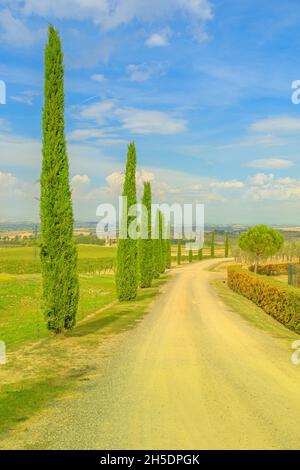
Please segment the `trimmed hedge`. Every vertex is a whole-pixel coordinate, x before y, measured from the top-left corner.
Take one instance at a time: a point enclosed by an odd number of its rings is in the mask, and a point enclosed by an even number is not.
[[[288,263],[280,263],[278,264],[267,264],[262,266],[258,266],[257,271],[258,274],[270,276],[275,276],[283,274],[288,274]],[[255,268],[256,267],[250,265],[249,270],[253,272]]]
[[[237,266],[228,268],[228,286],[234,291],[249,299],[261,308],[268,314],[281,323],[290,329],[300,333],[300,289],[288,285],[284,285],[280,282],[260,275],[256,275]]]

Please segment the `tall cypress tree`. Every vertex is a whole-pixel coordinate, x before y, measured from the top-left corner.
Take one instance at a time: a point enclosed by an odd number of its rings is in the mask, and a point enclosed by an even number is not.
[[[150,182],[144,182],[144,191],[142,201],[143,206],[142,210],[141,231],[142,235],[139,246],[140,280],[140,284],[142,288],[150,287],[152,282],[153,276],[153,241],[151,237],[152,228],[151,211],[151,186]]]
[[[170,222],[167,227],[167,231],[166,248],[166,268],[171,268],[172,261],[171,244],[171,233]]]
[[[211,238],[211,257],[214,257],[215,255],[215,233],[216,232],[212,231]]]
[[[43,285],[43,309],[48,328],[58,333],[75,326],[79,292],[77,269],[77,253],[73,233],[73,213],[69,180],[69,167],[64,129],[64,79],[63,56],[59,34],[51,25],[48,31],[48,40],[45,50],[45,66],[43,124],[43,157],[40,183],[41,183],[40,211],[41,221],[41,253],[40,251]]]
[[[193,252],[191,248],[189,248],[188,259],[189,263],[192,263],[193,261]],[[190,240],[190,243],[192,243],[192,240]]]
[[[129,208],[137,203],[136,188],[136,151],[134,143],[130,143],[128,147],[127,159],[124,186],[123,187],[123,197],[127,197],[127,208],[124,204],[121,222],[121,229],[125,238],[119,237],[117,251],[116,285],[118,299],[121,301],[131,300],[135,298],[137,294],[138,282],[138,241],[130,237],[128,231],[129,225],[135,221],[135,216],[128,216]]]
[[[229,255],[229,234],[230,233],[226,232],[225,239],[225,257],[227,258]]]
[[[164,231],[164,219],[163,215],[161,211],[159,211],[159,231],[160,251],[160,273],[164,273],[165,272],[166,264],[166,243]]]
[[[154,230],[155,236],[153,240],[153,275],[155,279],[159,278],[160,274],[161,264],[161,252],[160,231],[160,211],[156,210]]]
[[[177,264],[180,265],[181,263],[181,246],[182,242],[181,239],[178,239],[177,246]]]

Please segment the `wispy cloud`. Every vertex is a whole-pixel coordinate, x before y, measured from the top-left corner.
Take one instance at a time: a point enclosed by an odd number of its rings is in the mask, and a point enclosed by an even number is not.
[[[14,17],[9,9],[7,8],[0,11],[0,39],[2,43],[6,43],[12,46],[19,47],[28,47],[32,46],[36,38],[36,34],[29,29],[21,19]]]
[[[172,134],[177,134],[185,131],[187,127],[187,121],[173,116],[172,114],[158,111],[135,109],[137,108],[130,108],[128,109],[118,109],[117,114],[122,122],[122,127],[128,130],[133,134],[159,134],[163,135]]]
[[[102,74],[92,74],[91,76],[91,80],[98,82],[100,82],[100,83],[105,81],[106,79],[106,77]]]
[[[175,13],[181,14],[190,24],[195,39],[202,40],[207,38],[207,34],[205,30],[205,24],[213,18],[212,5],[209,0],[152,0],[150,3],[149,0],[116,0],[112,2],[105,0],[76,0],[76,8],[71,8],[69,0],[60,0],[60,2],[53,2],[53,0],[24,0],[19,8],[23,15],[38,15],[44,17],[52,17],[62,19],[91,20],[106,30],[113,30],[121,25],[128,24],[136,20],[143,22],[160,22],[163,20],[167,21],[173,18]]]
[[[291,117],[285,116],[279,116],[277,117],[272,117],[260,120],[255,122],[250,126],[250,130],[256,132],[283,133],[294,133],[300,131],[300,118]]]
[[[264,169],[275,169],[288,168],[294,165],[293,161],[287,159],[277,158],[268,158],[266,159],[258,159],[249,161],[246,165],[247,166],[251,168]]]
[[[220,189],[239,189],[244,187],[244,183],[241,181],[233,180],[230,180],[226,181],[215,181],[210,184],[210,187]]]
[[[32,91],[24,91],[18,95],[10,96],[9,98],[14,101],[22,104],[29,105],[29,106],[33,105],[34,99],[34,97],[39,95],[39,93]]]
[[[149,80],[152,76],[156,74],[160,74],[163,72],[164,68],[161,64],[129,64],[126,69],[130,76],[130,80],[132,81],[141,82]]]
[[[253,147],[257,146],[266,147],[273,147],[285,145],[287,142],[287,140],[282,138],[276,137],[270,134],[265,135],[254,135],[248,136],[234,142],[220,145],[216,148],[220,149],[244,147]]]
[[[118,122],[121,129],[125,129],[134,134],[159,134],[163,135],[172,134],[177,134],[185,131],[187,127],[187,121],[174,115],[173,113],[154,110],[147,110],[135,108],[120,108],[116,100],[105,100],[85,106],[82,106],[77,109],[77,118],[95,122],[101,125],[110,122]],[[94,133],[94,130],[89,131]]]

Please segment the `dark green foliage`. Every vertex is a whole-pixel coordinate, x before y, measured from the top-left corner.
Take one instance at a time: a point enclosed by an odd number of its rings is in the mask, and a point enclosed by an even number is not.
[[[213,231],[211,235],[211,257],[214,257],[215,255],[215,232]]]
[[[155,237],[153,240],[153,274],[154,278],[158,279],[160,275],[161,263],[161,244],[159,236],[160,218],[160,213],[158,210],[156,213],[155,220],[155,224],[154,231]]]
[[[121,301],[133,300],[137,295],[138,281],[139,276],[138,269],[138,244],[137,240],[129,236],[128,231],[129,225],[135,222],[136,218],[135,216],[128,216],[128,212],[131,206],[135,205],[137,202],[136,189],[136,152],[134,143],[130,143],[128,147],[126,170],[123,191],[123,196],[127,198],[127,210],[124,204],[121,225],[121,229],[128,238],[118,238],[116,277],[116,286],[118,298]]]
[[[150,287],[152,282],[153,276],[153,241],[151,237],[151,229],[152,225],[151,216],[151,186],[150,182],[144,182],[144,191],[142,199],[143,208],[142,212],[141,229],[141,234],[142,234],[139,245],[139,252],[140,274],[140,283],[141,287]]]
[[[172,261],[171,252],[171,235],[170,224],[168,224],[167,231],[166,248],[166,268],[171,268]]]
[[[227,258],[229,255],[229,234],[230,233],[226,232],[225,239],[225,257]]]
[[[40,205],[41,227],[41,264],[43,280],[43,306],[45,318],[49,329],[58,333],[75,326],[79,294],[79,288],[77,270],[77,253],[73,235],[73,215],[69,177],[69,168],[64,130],[64,82],[63,55],[59,36],[56,30],[50,25],[48,35],[48,41],[45,51],[45,74],[44,89],[45,99],[43,113],[43,157],[41,177],[41,192]]]
[[[198,257],[197,255],[198,259],[198,260],[202,260],[203,258],[203,248],[199,248],[198,251]]]
[[[193,259],[193,252],[191,248],[189,248],[188,259],[189,263],[192,263]],[[192,243],[192,241],[189,242]]]
[[[177,248],[177,264],[180,265],[181,263],[181,252],[182,240],[180,239],[178,239]]]
[[[166,266],[166,245],[164,237],[164,219],[163,215],[161,211],[159,211],[159,231],[160,251],[160,262],[159,264],[160,268],[160,273],[164,273]]]

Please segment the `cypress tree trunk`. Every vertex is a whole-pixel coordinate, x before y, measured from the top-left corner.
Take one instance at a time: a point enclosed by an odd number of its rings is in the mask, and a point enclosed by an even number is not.
[[[43,157],[41,177],[40,181],[41,185],[40,211],[41,221],[41,263],[43,283],[43,309],[48,328],[58,333],[75,326],[79,292],[77,269],[77,253],[73,233],[73,213],[69,180],[69,167],[64,130],[64,82],[63,55],[59,36],[56,30],[50,25],[48,33],[48,40],[45,50],[45,74],[44,89],[45,99],[43,113]]]
[[[214,257],[215,255],[215,234],[213,230],[211,238],[211,257]]]
[[[229,236],[228,232],[226,232],[225,245],[225,257],[227,258],[229,255]]]
[[[180,265],[181,263],[181,246],[182,242],[181,239],[178,239],[177,252],[177,264]]]
[[[203,258],[203,248],[199,248],[198,251],[198,260],[202,260]]]
[[[151,287],[153,276],[153,241],[151,237],[151,229],[152,225],[151,216],[151,186],[150,182],[144,182],[144,191],[143,195],[142,200],[143,207],[142,212],[141,231],[142,237],[140,241],[139,261],[140,265],[140,284],[142,288]]]
[[[131,206],[135,205],[137,202],[136,189],[136,152],[134,143],[130,143],[128,147],[126,170],[123,191],[123,196],[127,198],[127,208],[123,209],[121,225],[127,238],[119,238],[118,242],[117,253],[116,284],[117,293],[119,301],[126,301],[134,299],[137,295],[138,281],[138,241],[130,237],[128,233],[128,228],[131,223],[135,221],[136,217],[134,216],[128,216],[128,212]]]

